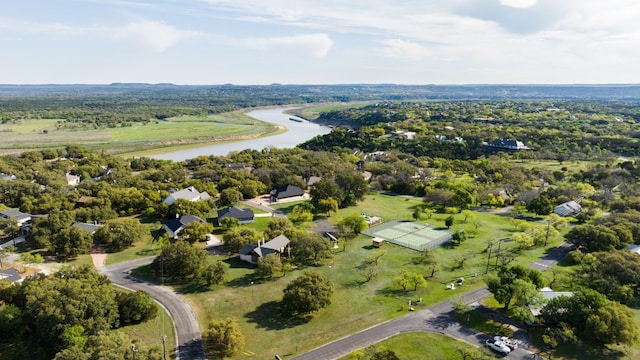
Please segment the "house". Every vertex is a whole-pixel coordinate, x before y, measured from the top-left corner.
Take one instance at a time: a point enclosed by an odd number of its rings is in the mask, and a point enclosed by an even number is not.
[[[92,201],[96,200],[98,198],[91,196],[86,196],[82,195],[76,202],[76,207],[85,207]]]
[[[168,197],[164,199],[163,203],[169,205],[173,204],[176,200],[181,199],[194,202],[197,201],[204,201],[210,199],[210,195],[206,192],[200,192],[192,186],[191,186],[184,189],[177,191],[171,193]]]
[[[18,271],[14,268],[9,268],[4,270],[0,271],[0,279],[3,279],[8,281],[12,283],[16,282],[20,282],[22,279]]]
[[[226,218],[233,218],[238,219],[241,224],[253,223],[255,220],[255,216],[253,210],[249,208],[242,208],[235,206],[225,208],[217,211],[217,216],[219,226],[222,220]]]
[[[69,186],[76,186],[80,184],[80,180],[81,180],[80,176],[73,175],[68,172],[64,175],[66,181]]]
[[[241,164],[230,163],[226,163],[228,164],[225,164],[225,168],[230,170],[234,170],[245,171],[250,173],[253,172],[254,168],[250,166]]]
[[[498,139],[488,143],[483,143],[483,146],[499,150],[508,150],[512,151],[523,150],[529,150],[530,148],[526,146],[520,141],[509,139]]]
[[[626,249],[631,252],[636,254],[640,254],[640,245],[633,244],[628,246],[627,245]]]
[[[88,223],[76,222],[71,225],[86,231],[90,234],[94,234],[99,228],[103,226],[104,225],[93,223]]]
[[[178,238],[180,232],[188,225],[194,222],[206,223],[206,221],[199,217],[192,215],[186,215],[179,217],[176,214],[176,218],[172,219],[168,221],[164,224],[164,228],[174,239]]]
[[[270,202],[276,202],[283,199],[293,198],[297,197],[301,197],[304,195],[304,191],[300,188],[296,186],[292,185],[288,185],[272,190],[270,193]]]
[[[272,253],[279,255],[279,256],[288,252],[290,240],[284,235],[279,235],[279,236],[261,245],[254,245],[248,244],[243,246],[239,253],[241,260],[257,265],[258,259]]]
[[[580,213],[581,211],[581,205],[575,201],[569,201],[555,207],[554,209],[554,213],[560,216],[566,217],[567,216],[574,216]]]
[[[316,176],[310,176],[305,179],[305,184],[306,182],[307,187],[310,187],[317,182],[318,182],[323,178]]]
[[[0,212],[0,218],[9,219],[15,219],[19,227],[26,227],[30,224],[32,219],[32,215],[27,213],[22,212],[17,209],[8,209]]]
[[[392,131],[392,137],[407,140],[414,140],[415,138],[416,133],[411,131],[401,130],[394,130],[396,131]]]
[[[17,178],[16,176],[12,174],[0,173],[0,180],[6,180],[10,181],[18,179]]]
[[[551,300],[561,296],[571,297],[575,294],[572,292],[563,292],[553,291],[550,287],[545,287],[539,290],[545,300],[545,303]],[[529,306],[530,309],[533,315],[536,316],[540,315],[541,310],[544,305],[542,306]]]

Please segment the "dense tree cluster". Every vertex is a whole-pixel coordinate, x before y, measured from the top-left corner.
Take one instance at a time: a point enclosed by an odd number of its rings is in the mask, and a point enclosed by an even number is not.
[[[66,267],[50,276],[38,275],[27,279],[20,285],[9,285],[5,280],[0,280],[0,311],[2,343],[12,342],[17,345],[14,352],[3,353],[3,358],[12,359],[26,358],[37,359],[50,359],[58,352],[63,352],[56,358],[67,359],[70,353],[84,352],[89,354],[98,351],[100,344],[95,341],[106,336],[106,331],[133,323],[138,323],[153,318],[157,312],[157,306],[146,293],[119,293],[106,277],[98,274],[92,266],[81,266],[77,267]],[[90,360],[96,357],[85,357]]]

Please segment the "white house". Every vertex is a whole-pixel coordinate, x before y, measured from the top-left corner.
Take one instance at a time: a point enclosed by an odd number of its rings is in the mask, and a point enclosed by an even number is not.
[[[200,192],[192,186],[191,186],[184,189],[171,193],[168,197],[164,199],[163,203],[169,205],[173,204],[176,200],[181,199],[194,202],[196,201],[207,200],[211,198],[207,192]]]
[[[69,173],[66,173],[65,175],[65,179],[68,185],[71,186],[76,186],[80,184],[80,180],[81,180],[80,176],[73,175]]]

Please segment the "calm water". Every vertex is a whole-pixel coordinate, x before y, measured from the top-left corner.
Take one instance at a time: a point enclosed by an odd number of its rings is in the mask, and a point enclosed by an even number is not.
[[[233,151],[240,151],[246,149],[250,149],[261,150],[267,147],[288,148],[292,148],[318,135],[323,135],[328,133],[332,130],[327,127],[305,121],[299,122],[288,120],[291,116],[284,113],[288,108],[278,108],[274,109],[257,110],[247,113],[250,116],[259,120],[282,125],[286,127],[288,131],[282,134],[255,139],[224,143],[210,145],[167,153],[154,155],[149,157],[157,159],[179,161],[190,159],[203,155],[209,155],[224,156]]]

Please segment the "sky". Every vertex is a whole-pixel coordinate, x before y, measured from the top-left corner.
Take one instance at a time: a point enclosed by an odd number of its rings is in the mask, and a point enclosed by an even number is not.
[[[549,84],[640,83],[640,7],[635,0],[253,0],[3,0],[0,4],[0,84],[105,84],[117,82],[196,84],[373,84],[384,83],[407,84]]]

